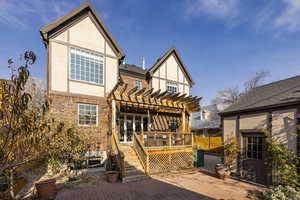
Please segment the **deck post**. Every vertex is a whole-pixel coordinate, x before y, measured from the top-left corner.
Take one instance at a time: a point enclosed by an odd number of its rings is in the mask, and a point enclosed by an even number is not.
[[[168,134],[168,140],[169,146],[171,149],[172,145],[172,134]]]

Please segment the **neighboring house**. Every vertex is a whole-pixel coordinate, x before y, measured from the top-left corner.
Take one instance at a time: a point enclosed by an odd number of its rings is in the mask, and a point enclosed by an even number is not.
[[[104,151],[117,146],[119,151],[119,143],[132,144],[134,133],[150,131],[169,132],[187,131],[190,113],[199,110],[199,98],[190,96],[190,89],[194,84],[193,80],[176,49],[172,48],[167,52],[148,70],[134,65],[123,64],[125,55],[123,51],[107,29],[92,7],[90,3],[86,3],[47,26],[41,28],[40,32],[47,50],[48,64],[47,82],[48,88],[48,95],[52,101],[51,112],[58,120],[64,120],[76,125],[81,132],[89,136],[94,148],[99,151]],[[145,170],[152,171],[143,165]]]
[[[200,111],[192,114],[191,124],[192,130],[196,135],[206,137],[210,136],[213,137],[217,137],[222,136],[222,132],[220,126],[221,122],[220,118],[218,114],[218,110],[215,105],[210,105],[208,106],[202,106]]]
[[[300,122],[300,75],[275,82],[258,87],[245,94],[235,103],[220,113],[222,120],[224,143],[229,142],[233,138],[237,138],[241,144],[241,156],[237,163],[238,171],[243,178],[262,184],[270,184],[274,181],[276,177],[272,177],[272,169],[270,169],[267,160],[266,144],[264,132],[268,131],[279,142],[285,145],[295,153],[299,152],[299,146],[300,142],[299,131],[297,128]]]

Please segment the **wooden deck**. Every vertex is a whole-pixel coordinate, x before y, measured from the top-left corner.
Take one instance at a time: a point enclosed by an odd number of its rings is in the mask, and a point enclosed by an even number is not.
[[[134,148],[143,167],[146,173],[151,174],[163,173],[168,172],[175,170],[187,169],[193,167],[192,133],[157,132],[144,132],[139,134],[134,134]]]

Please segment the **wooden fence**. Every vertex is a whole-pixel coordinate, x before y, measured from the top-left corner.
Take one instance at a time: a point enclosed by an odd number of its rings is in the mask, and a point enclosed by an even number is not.
[[[198,148],[199,149],[208,150],[212,150],[217,149],[222,147],[222,137],[203,137],[195,136],[194,139],[194,147]]]

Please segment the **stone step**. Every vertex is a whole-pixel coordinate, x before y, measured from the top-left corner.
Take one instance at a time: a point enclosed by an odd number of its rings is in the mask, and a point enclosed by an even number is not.
[[[142,171],[137,169],[133,169],[131,170],[125,170],[124,176],[126,177],[129,176],[144,175],[146,174]]]
[[[143,175],[139,175],[127,176],[123,177],[122,182],[124,183],[138,181],[149,179],[149,178],[150,177],[145,174],[141,174]]]

